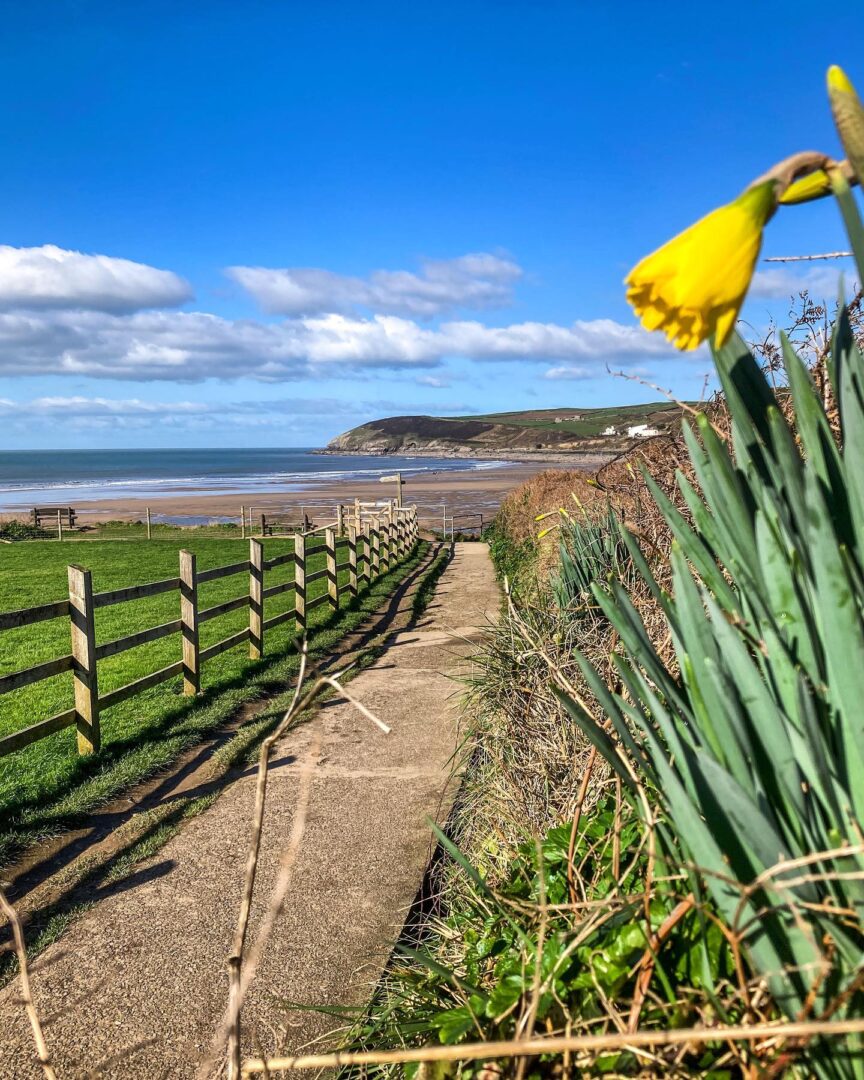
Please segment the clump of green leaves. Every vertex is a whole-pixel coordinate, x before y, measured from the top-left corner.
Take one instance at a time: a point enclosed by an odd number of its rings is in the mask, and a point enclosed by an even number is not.
[[[536,555],[536,541],[532,538],[514,539],[498,516],[483,537],[489,545],[492,560],[500,580],[507,580],[511,588],[525,576],[532,574]]]
[[[695,906],[686,908],[660,957],[658,944],[649,942],[681,902],[674,887],[656,888],[646,906],[644,889],[648,858],[643,841],[644,828],[636,813],[620,810],[611,783],[591,814],[580,818],[575,834],[571,823],[551,829],[542,840],[524,842],[494,890],[444,834],[438,836],[461,880],[444,921],[429,934],[400,946],[397,959],[367,1019],[355,1030],[354,1045],[364,1047],[435,1041],[447,1044],[481,1040],[507,1040],[524,1033],[528,1017],[532,1029],[560,1031],[597,1023],[601,1031],[613,1012],[625,1025],[638,982],[648,972],[639,1018],[640,1027],[682,1026],[699,1020],[708,986],[731,985],[732,959],[721,932]],[[625,1047],[591,1061],[592,1073],[637,1074],[643,1063]],[[704,1070],[720,1059],[725,1049],[697,1047],[688,1053],[686,1065]],[[551,1057],[531,1063],[526,1076],[549,1076],[561,1066]],[[468,1077],[483,1070],[483,1063],[463,1063],[459,1073]],[[576,884],[570,867],[578,867]]]
[[[685,433],[696,485],[679,473],[677,482],[687,513],[679,512],[649,477],[645,477],[673,535],[671,596],[662,590],[634,537],[623,532],[634,566],[662,609],[676,659],[672,665],[659,653],[656,634],[648,634],[623,582],[594,583],[593,595],[621,639],[616,663],[621,689],[614,692],[585,657],[583,672],[617,738],[615,742],[581,704],[562,692],[560,699],[637,799],[625,754],[660,797],[666,819],[660,832],[669,863],[688,866],[694,891],[706,891],[757,974],[766,980],[776,1004],[787,1017],[859,1017],[864,1011],[861,983],[864,931],[864,716],[861,707],[861,671],[864,664],[864,361],[842,307],[833,334],[828,371],[831,395],[821,396],[786,338],[781,342],[789,396],[780,402],[751,354],[739,337],[714,354],[732,427],[727,441],[704,414]],[[864,1076],[859,1038],[843,1043],[814,1043],[809,1065],[820,1077]],[[846,217],[857,212],[847,192]]]
[[[559,526],[561,538],[558,567],[552,577],[552,586],[557,604],[563,611],[576,604],[593,603],[591,590],[594,582],[615,579],[626,582],[631,573],[631,560],[617,518],[608,506],[605,515],[598,519],[592,518],[584,511],[576,517],[564,512]]]
[[[0,523],[0,539],[17,541],[24,540],[40,539],[49,535],[46,531],[28,522],[15,519]]]

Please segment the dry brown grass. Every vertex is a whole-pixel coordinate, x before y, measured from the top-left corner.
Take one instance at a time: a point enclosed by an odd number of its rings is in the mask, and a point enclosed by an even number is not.
[[[455,833],[460,846],[494,876],[496,864],[504,868],[521,843],[573,818],[575,810],[588,814],[610,776],[606,762],[595,762],[586,793],[581,790],[591,749],[582,734],[567,717],[552,690],[550,667],[559,670],[593,706],[594,700],[575,658],[578,649],[613,686],[616,678],[610,658],[615,644],[610,626],[590,597],[583,597],[563,612],[553,600],[550,582],[559,564],[560,525],[565,515],[599,521],[613,509],[639,537],[660,581],[665,582],[670,535],[644,481],[642,470],[646,469],[670,497],[674,497],[676,468],[687,470],[686,449],[681,435],[669,435],[642,442],[592,476],[581,471],[549,469],[534,476],[504,499],[496,525],[513,545],[532,544],[534,557],[518,584],[519,627],[510,613],[492,628],[469,687],[464,752],[469,761]],[[661,638],[665,621],[646,587],[634,583],[632,597],[648,628]],[[525,640],[524,626],[543,648],[533,647]]]

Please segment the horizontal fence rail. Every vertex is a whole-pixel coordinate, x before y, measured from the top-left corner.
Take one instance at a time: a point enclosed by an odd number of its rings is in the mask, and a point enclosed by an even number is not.
[[[194,553],[179,552],[179,577],[94,593],[90,571],[74,564],[68,567],[69,599],[0,614],[0,633],[58,618],[69,619],[71,653],[0,677],[0,696],[68,671],[73,675],[74,707],[0,738],[0,758],[66,728],[76,727],[79,754],[88,755],[100,750],[100,712],[181,674],[184,694],[198,694],[201,688],[201,664],[247,641],[251,660],[264,656],[265,632],[293,619],[298,635],[306,631],[308,613],[325,604],[338,611],[344,597],[355,598],[359,590],[413,552],[419,536],[416,508],[390,504],[355,504],[357,514],[339,512],[337,520],[319,530],[294,534],[294,550],[265,560],[260,539],[249,539],[249,559],[198,572]],[[180,617],[99,645],[95,641],[95,610],[173,591],[179,593]],[[98,665],[101,660],[180,632],[183,652],[179,660],[111,691],[100,694]],[[248,626],[203,649],[199,643],[199,625],[245,607],[249,612]],[[240,574],[248,575],[248,589],[236,597],[206,608],[199,607],[198,588],[201,584]],[[270,597],[293,592],[294,607],[265,618],[265,603]],[[265,587],[266,572],[293,563],[294,579]],[[326,592],[311,598],[306,595],[310,584],[327,580]],[[308,559],[324,554],[326,566],[307,573]],[[348,575],[340,585],[339,573]]]

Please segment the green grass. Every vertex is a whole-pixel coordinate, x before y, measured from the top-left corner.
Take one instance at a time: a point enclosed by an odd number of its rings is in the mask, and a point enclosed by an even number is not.
[[[0,760],[0,862],[29,840],[45,834],[169,763],[207,732],[226,720],[242,703],[268,691],[297,667],[292,648],[294,637],[293,619],[266,633],[264,661],[250,661],[245,643],[202,665],[202,696],[184,698],[180,676],[101,713],[102,750],[89,759],[77,755],[75,729],[70,727]],[[178,575],[178,547],[171,544],[135,542],[91,542],[66,544],[34,542],[0,548],[0,610],[17,609],[66,597],[66,565],[76,560],[92,570],[95,592]],[[65,618],[0,633],[0,675],[69,653],[69,622]],[[70,672],[3,696],[0,717],[0,736],[71,707],[74,699]],[[408,569],[404,564],[382,578],[354,604],[333,614],[326,604],[309,614],[310,637],[315,653],[322,656],[390,592]],[[173,592],[96,611],[97,642],[104,642],[178,617],[179,593]],[[99,662],[100,694],[109,691],[179,659],[182,646],[179,633]],[[186,538],[186,547],[197,554],[199,570],[242,560],[248,550],[248,542]],[[204,608],[248,591],[248,575],[241,574],[199,586],[199,605]],[[205,647],[247,625],[247,611],[242,609],[201,625],[201,646]],[[266,601],[266,617],[293,607],[293,591]],[[265,586],[293,579],[292,562],[267,572]],[[293,549],[293,540],[265,540],[265,558]],[[323,553],[306,560],[309,573],[323,567]],[[307,589],[310,600],[326,589],[326,581],[315,582]],[[340,547],[336,559],[346,560],[345,547]]]
[[[626,405],[587,409],[567,408],[529,412],[497,413],[456,419],[489,421],[530,428],[572,433],[584,437],[598,437],[607,426],[625,427],[629,425],[641,423],[655,423],[666,424],[680,415],[680,408],[675,402],[653,402],[646,404]],[[554,416],[578,414],[583,418],[577,421],[563,421],[559,424],[555,423]]]
[[[89,521],[70,530],[63,528],[63,542],[114,540],[147,540],[146,521],[140,520],[125,520]],[[171,541],[178,547],[186,546],[189,539],[241,539],[240,523],[228,522],[215,522],[203,525],[187,526],[153,521],[151,529],[152,541]],[[38,531],[34,530],[26,515],[0,522],[0,537],[5,535],[14,540],[40,539],[54,542],[58,540],[56,527],[45,523]]]

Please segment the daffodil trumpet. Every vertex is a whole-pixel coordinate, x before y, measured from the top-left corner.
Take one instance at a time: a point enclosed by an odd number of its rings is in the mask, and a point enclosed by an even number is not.
[[[776,209],[778,180],[767,179],[747,189],[734,201],[711,212],[638,263],[626,277],[627,298],[647,330],[661,330],[681,350],[692,350],[711,335],[720,346],[728,339],[747,291],[761,246],[763,228]]]
[[[848,163],[839,163],[819,151],[804,151],[784,159],[750,185],[735,201],[714,210],[639,262],[626,277],[627,298],[647,330],[663,330],[670,341],[683,351],[693,350],[710,337],[719,348],[727,341],[735,325],[761,249],[763,229],[787,194],[798,186],[794,201],[816,198],[831,193],[831,174],[834,169],[850,174]]]

